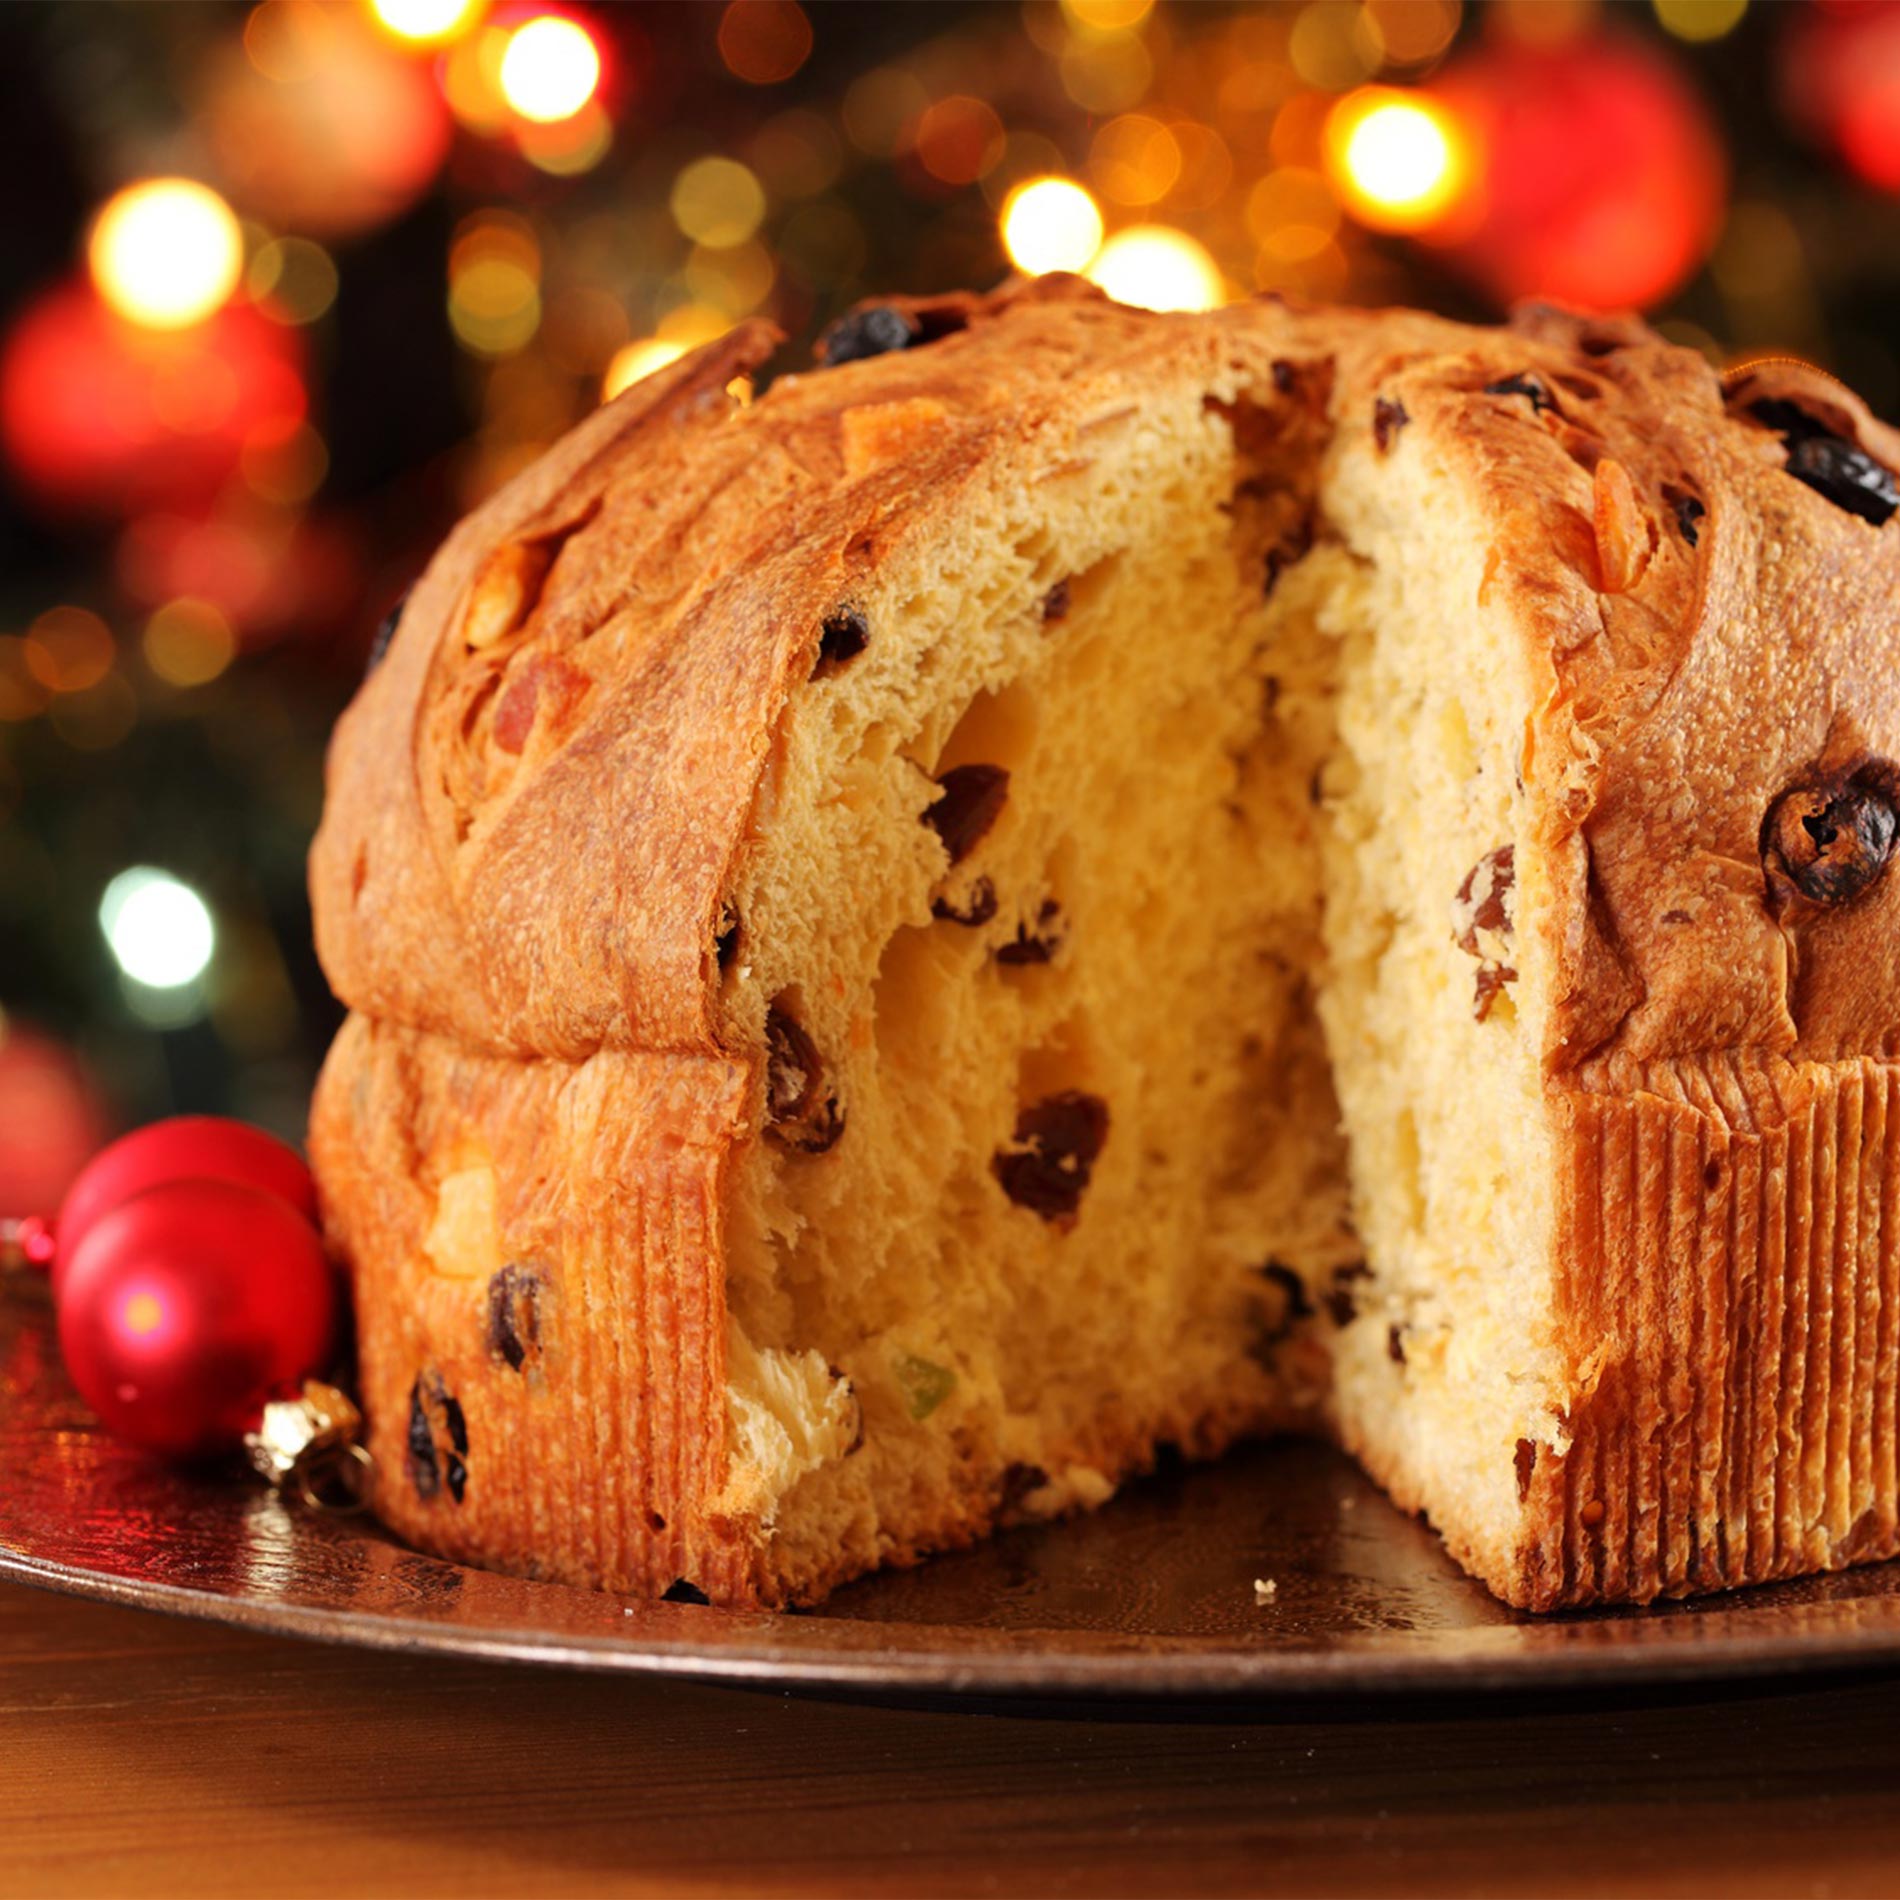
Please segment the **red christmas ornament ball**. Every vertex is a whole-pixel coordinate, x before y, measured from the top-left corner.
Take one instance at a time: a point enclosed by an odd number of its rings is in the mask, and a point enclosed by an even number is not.
[[[211,1116],[180,1116],[154,1123],[122,1137],[99,1152],[74,1179],[62,1202],[55,1228],[57,1247],[53,1270],[55,1297],[63,1297],[68,1263],[101,1216],[151,1187],[178,1180],[221,1181],[250,1187],[277,1198],[313,1227],[317,1217],[314,1185],[307,1164],[290,1146],[249,1125]]]
[[[199,1177],[150,1187],[94,1218],[65,1259],[57,1300],[60,1347],[74,1384],[110,1430],[127,1441],[171,1457],[193,1457],[233,1448],[257,1421],[263,1405],[325,1365],[335,1336],[338,1288],[313,1226],[285,1200],[254,1186]]]

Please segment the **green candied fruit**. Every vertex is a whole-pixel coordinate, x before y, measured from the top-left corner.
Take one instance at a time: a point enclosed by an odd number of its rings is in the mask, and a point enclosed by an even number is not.
[[[949,1397],[958,1380],[953,1370],[924,1358],[906,1353],[898,1356],[893,1363],[893,1369],[912,1418],[918,1421],[926,1419]]]

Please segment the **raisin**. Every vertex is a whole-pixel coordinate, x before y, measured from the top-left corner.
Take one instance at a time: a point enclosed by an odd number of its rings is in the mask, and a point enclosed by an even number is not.
[[[1253,1271],[1280,1295],[1279,1311],[1271,1320],[1264,1322],[1258,1346],[1263,1349],[1276,1347],[1289,1336],[1297,1322],[1311,1316],[1314,1309],[1304,1283],[1295,1271],[1278,1260],[1271,1259]]]
[[[1699,543],[1699,523],[1706,517],[1707,508],[1700,498],[1686,491],[1666,486],[1663,491],[1664,498],[1672,510],[1679,533],[1691,548]]]
[[[1043,598],[1040,609],[1041,619],[1044,624],[1053,624],[1066,618],[1071,606],[1071,587],[1069,579],[1065,578],[1056,582]]]
[[[1507,985],[1516,982],[1519,974],[1514,967],[1486,962],[1477,972],[1474,983],[1473,1016],[1480,1024],[1487,1020],[1497,999]]]
[[[684,1578],[675,1580],[662,1595],[662,1601],[679,1604],[710,1605],[710,1599],[705,1592]]]
[[[1557,407],[1548,387],[1536,376],[1527,372],[1519,372],[1484,386],[1484,393],[1499,396],[1523,396],[1529,400],[1534,415]]]
[[[1287,359],[1274,359],[1269,366],[1274,389],[1281,395],[1291,395],[1299,384],[1299,367]]]
[[[843,1130],[843,1116],[834,1098],[824,1095],[824,1065],[811,1039],[795,1018],[777,1002],[767,1012],[766,1104],[768,1133],[784,1146],[806,1153],[823,1152],[835,1144]]]
[[[407,589],[388,611],[379,624],[372,640],[365,667],[365,676],[374,671],[384,659],[399,627],[401,617],[410,595]]]
[[[490,1352],[517,1372],[540,1354],[540,1298],[546,1275],[533,1266],[510,1262],[491,1278],[487,1292],[487,1339]]]
[[[1458,946],[1472,956],[1486,955],[1478,936],[1479,931],[1508,936],[1512,928],[1510,899],[1514,890],[1514,845],[1508,844],[1494,849],[1478,861],[1460,884],[1454,903],[1454,924]]]
[[[1016,1119],[1012,1147],[995,1153],[992,1169],[1009,1200],[1052,1223],[1073,1220],[1109,1130],[1109,1110],[1101,1098],[1078,1091],[1063,1091],[1023,1109]]]
[[[406,1437],[405,1466],[413,1488],[421,1499],[432,1499],[440,1490],[440,1474],[430,1421],[422,1399],[422,1381],[420,1374],[412,1384]]]
[[[404,1464],[419,1498],[435,1498],[444,1482],[456,1504],[463,1502],[468,1476],[467,1461],[469,1442],[466,1419],[459,1401],[447,1391],[439,1374],[431,1371],[412,1382]]]
[[[869,622],[859,610],[849,606],[840,608],[823,620],[817,659],[814,666],[814,678],[838,671],[865,650],[869,637]]]
[[[1373,417],[1373,434],[1376,447],[1381,454],[1388,454],[1399,432],[1410,422],[1409,414],[1400,400],[1378,397],[1375,402]]]
[[[1514,1456],[1517,1496],[1521,1503],[1528,1495],[1536,1460],[1536,1444],[1527,1438],[1519,1438],[1516,1442]]]
[[[1262,597],[1272,594],[1282,573],[1309,552],[1313,543],[1313,526],[1310,517],[1268,549],[1264,559]]]
[[[905,349],[918,339],[918,327],[902,312],[889,305],[876,305],[847,313],[821,335],[815,349],[819,361],[825,368]]]
[[[1010,1464],[1001,1475],[999,1487],[998,1510],[1000,1514],[1009,1514],[1019,1510],[1029,1495],[1047,1485],[1049,1481],[1047,1472],[1039,1465],[1018,1462]]]
[[[1007,802],[1009,775],[1005,768],[984,764],[973,764],[950,769],[939,778],[940,796],[922,815],[942,841],[952,866],[962,861],[991,830]]]
[[[1403,1341],[1403,1329],[1395,1323],[1388,1326],[1387,1343],[1387,1354],[1391,1361],[1402,1366],[1406,1363],[1406,1353]]]
[[[1336,1325],[1344,1327],[1357,1316],[1357,1300],[1351,1289],[1357,1283],[1371,1278],[1371,1269],[1365,1261],[1357,1261],[1337,1269],[1332,1276],[1332,1285],[1321,1301]]]
[[[1892,859],[1899,823],[1891,790],[1865,769],[1853,777],[1792,788],[1780,795],[1764,822],[1763,849],[1772,892],[1785,899],[1788,888],[1816,904],[1839,905],[1855,899],[1876,882]]]
[[[1893,473],[1856,444],[1844,438],[1793,402],[1771,399],[1750,404],[1750,414],[1783,437],[1787,452],[1785,471],[1840,508],[1875,525],[1883,525],[1900,507],[1900,484]]]
[[[1012,966],[1044,965],[1052,960],[1063,936],[1059,923],[1061,906],[1052,898],[1041,903],[1033,928],[1027,924],[1020,925],[1013,940],[998,947],[994,953],[997,963]]]
[[[1256,1271],[1262,1278],[1282,1291],[1285,1297],[1289,1321],[1311,1316],[1314,1310],[1304,1282],[1297,1272],[1277,1259],[1270,1259]]]
[[[998,900],[993,881],[985,875],[977,879],[969,891],[963,908],[959,909],[948,899],[940,896],[932,900],[933,917],[967,927],[980,926],[993,918],[998,908]]]

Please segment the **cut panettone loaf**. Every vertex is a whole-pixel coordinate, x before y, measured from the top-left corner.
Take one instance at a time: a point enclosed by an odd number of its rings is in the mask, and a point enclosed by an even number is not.
[[[994,295],[886,304],[834,330],[819,367],[746,394],[775,339],[755,324],[633,387],[461,526],[414,589],[393,642],[339,728],[312,870],[320,953],[351,1016],[324,1070],[311,1135],[331,1236],[352,1273],[381,1512],[423,1548],[532,1575],[731,1603],[809,1602],[862,1571],[1104,1499],[1167,1444],[1204,1455],[1246,1432],[1330,1429],[1500,1596],[1536,1609],[1716,1588],[1892,1554],[1900,1544],[1899,882],[1887,875],[1900,787],[1900,441],[1815,372],[1773,364],[1730,383],[1637,326],[1535,310],[1492,332],[1403,313],[1296,312],[1271,301],[1188,317],[1134,312],[1059,278]]]

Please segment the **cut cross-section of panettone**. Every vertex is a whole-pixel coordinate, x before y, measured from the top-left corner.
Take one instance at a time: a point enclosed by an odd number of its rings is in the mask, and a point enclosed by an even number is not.
[[[331,1236],[352,1273],[381,1512],[424,1548],[523,1573],[729,1603],[812,1601],[850,1575],[1104,1499],[1167,1444],[1205,1455],[1245,1432],[1330,1429],[1501,1596],[1537,1608],[1717,1587],[1891,1553],[1900,1541],[1900,1263],[1892,1059],[1900,1032],[1900,885],[1887,876],[1900,783],[1900,555],[1891,526],[1900,444],[1838,386],[1780,365],[1732,384],[1635,325],[1529,311],[1507,330],[1258,303],[1195,316],[1134,312],[1053,278],[987,297],[894,302],[846,321],[813,370],[746,391],[775,339],[753,325],[633,387],[462,525],[415,588],[391,646],[339,728],[312,871],[321,955],[352,1015],[324,1071],[311,1136]]]

